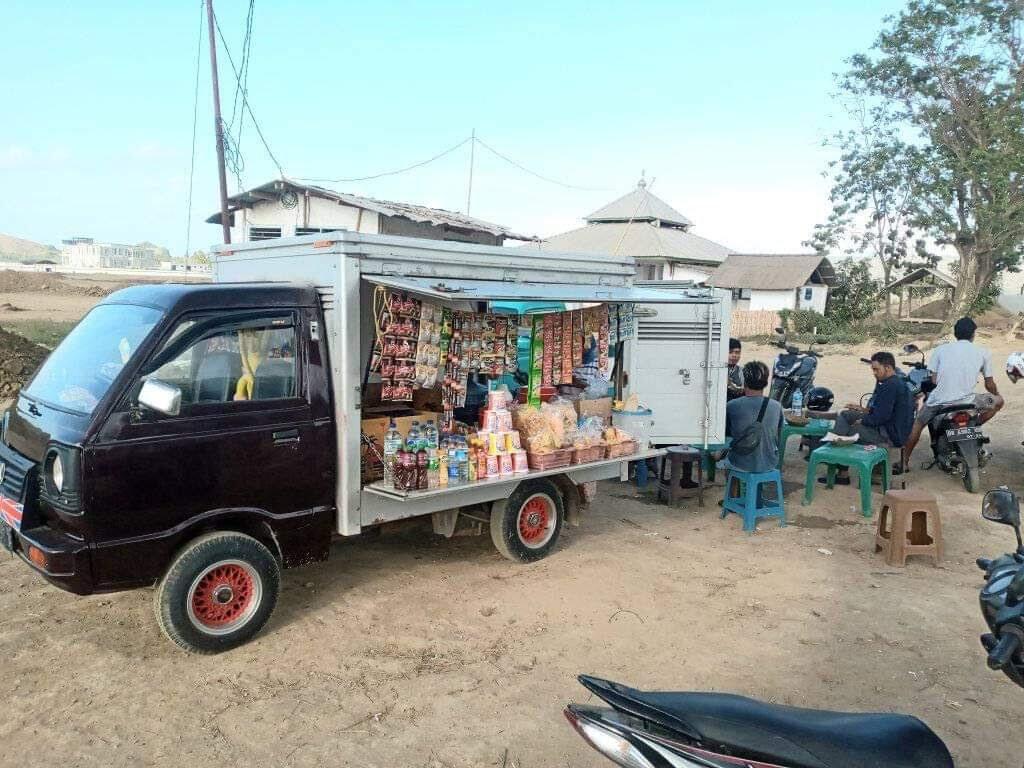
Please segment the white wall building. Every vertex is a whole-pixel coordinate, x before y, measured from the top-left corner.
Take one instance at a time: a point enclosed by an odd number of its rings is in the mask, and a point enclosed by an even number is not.
[[[816,254],[787,255],[779,254],[746,255],[732,254],[712,273],[707,282],[714,287],[733,290],[733,310],[760,311],[777,311],[783,309],[805,309],[825,313],[829,286],[835,284],[835,272],[828,259]]]
[[[586,226],[549,237],[534,247],[547,250],[633,257],[637,262],[637,278],[644,280],[664,280],[704,282],[722,261],[734,251],[725,246],[694,234],[690,230],[693,224],[689,219],[649,191],[643,178],[634,190],[585,217]]]
[[[535,238],[514,233],[505,227],[461,214],[412,204],[379,200],[338,192],[315,186],[298,184],[287,180],[276,180],[228,198],[232,243],[304,235],[341,230],[374,234],[387,234],[490,245],[502,245],[505,239],[531,240]],[[220,225],[222,213],[218,212],[208,217],[207,222]]]
[[[88,237],[74,237],[62,241],[61,256],[61,263],[66,266],[77,268],[146,269],[159,268],[159,256],[157,247],[148,244],[132,245],[100,242]]]

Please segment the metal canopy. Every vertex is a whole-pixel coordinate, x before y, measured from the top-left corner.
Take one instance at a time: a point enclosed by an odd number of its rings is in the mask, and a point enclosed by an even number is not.
[[[689,297],[679,289],[669,290],[646,287],[625,287],[594,284],[564,284],[455,279],[431,277],[405,277],[364,275],[363,279],[371,283],[443,301],[543,301],[589,303],[685,303]]]

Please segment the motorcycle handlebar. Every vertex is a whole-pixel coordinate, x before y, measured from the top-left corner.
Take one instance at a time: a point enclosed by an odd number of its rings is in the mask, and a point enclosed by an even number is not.
[[[1001,670],[1009,664],[1013,657],[1021,649],[1021,637],[1017,632],[1011,631],[1004,631],[1001,634],[998,642],[988,654],[987,663],[989,668],[993,670]]]

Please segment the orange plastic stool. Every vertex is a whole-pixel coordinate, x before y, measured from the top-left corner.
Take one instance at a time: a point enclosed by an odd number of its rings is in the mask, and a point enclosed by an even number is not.
[[[875,539],[875,552],[883,551],[886,563],[891,566],[905,566],[907,555],[929,555],[937,566],[942,558],[943,545],[941,517],[935,496],[926,491],[915,489],[889,490],[884,496]]]

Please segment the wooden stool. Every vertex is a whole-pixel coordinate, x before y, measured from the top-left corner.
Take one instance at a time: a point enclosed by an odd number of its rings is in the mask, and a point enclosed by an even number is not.
[[[674,505],[680,499],[688,498],[690,489],[685,489],[681,487],[682,474],[684,465],[689,463],[695,466],[697,474],[697,489],[698,505],[703,508],[704,479],[701,450],[687,446],[673,446],[668,449],[662,460],[659,476],[658,498],[665,501],[670,505]],[[666,479],[666,468],[669,468],[669,475]]]
[[[940,513],[935,496],[926,491],[915,489],[889,490],[884,496],[875,539],[875,552],[884,551],[886,563],[891,566],[904,566],[908,555],[931,555],[937,566],[942,556],[943,543]],[[891,512],[891,525],[886,529]]]

